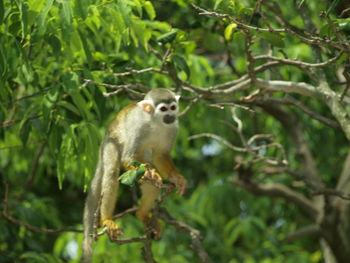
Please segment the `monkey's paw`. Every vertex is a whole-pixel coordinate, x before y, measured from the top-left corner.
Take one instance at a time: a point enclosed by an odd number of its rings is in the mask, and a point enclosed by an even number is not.
[[[162,179],[160,175],[155,169],[151,168],[147,168],[144,174],[140,179],[139,181],[142,183],[145,182],[149,183],[158,188],[162,188],[163,187],[163,183]]]
[[[153,218],[151,218],[145,225],[145,227],[146,235],[154,240],[158,240],[160,238],[162,230],[160,223],[157,219]]]
[[[168,179],[169,181],[173,183],[177,186],[178,186],[177,193],[177,194],[182,195],[183,195],[186,189],[187,185],[187,181],[182,175],[178,174],[174,175],[171,175]]]
[[[117,236],[120,236],[124,234],[122,230],[119,227],[113,220],[109,219],[105,219],[102,224],[106,229],[108,237],[112,240],[116,240]]]

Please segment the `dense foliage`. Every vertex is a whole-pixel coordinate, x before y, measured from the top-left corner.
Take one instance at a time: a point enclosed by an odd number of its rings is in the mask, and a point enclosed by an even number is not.
[[[140,99],[149,88],[166,87],[182,94],[180,128],[173,154],[178,170],[190,181],[185,197],[170,195],[162,204],[173,217],[200,231],[203,247],[213,262],[262,262],[266,263],[297,262],[350,262],[349,250],[340,240],[337,251],[335,239],[339,233],[330,226],[350,222],[348,202],[350,163],[348,142],[350,138],[349,101],[350,74],[348,69],[350,14],[346,1],[289,0],[285,1],[220,0],[192,1],[99,0],[0,0],[0,171],[1,177],[0,262],[78,262],[81,254],[82,233],[71,230],[82,230],[82,214],[85,196],[96,165],[98,148],[108,124],[117,111],[134,99]],[[191,245],[190,235],[164,223],[161,240],[152,242],[154,259],[158,262],[202,262]],[[94,262],[142,262],[141,243],[118,245],[110,242],[106,236],[101,236],[95,246]],[[119,219],[126,237],[143,236],[143,226],[130,214]],[[136,205],[137,187],[123,186],[117,213]],[[337,212],[341,204],[346,213]],[[350,234],[344,238],[350,244]]]

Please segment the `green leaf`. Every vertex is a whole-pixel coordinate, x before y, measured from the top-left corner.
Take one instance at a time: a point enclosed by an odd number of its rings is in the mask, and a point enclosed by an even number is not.
[[[119,178],[120,182],[123,184],[127,185],[131,187],[134,186],[137,179],[137,171],[135,170],[130,170],[122,174]]]
[[[62,38],[68,43],[69,43],[71,34],[72,32],[72,10],[70,4],[70,2],[66,1],[65,1],[61,3],[62,6],[60,10],[60,17],[62,25]]]
[[[91,114],[89,111],[89,109],[87,103],[84,98],[78,91],[75,91],[70,94],[73,101],[75,105],[76,105],[80,112],[82,116],[84,116],[85,119],[90,119],[91,115]]]
[[[155,20],[153,19],[156,17],[156,13],[154,8],[151,2],[149,1],[145,1],[144,3],[144,7],[148,15],[151,20]]]
[[[176,29],[162,35],[157,38],[157,42],[159,42],[163,44],[168,43],[170,43],[174,41],[177,35],[178,30]]]
[[[135,184],[142,176],[145,173],[146,169],[146,165],[144,164],[140,164],[137,162],[132,162],[128,165],[136,167],[136,169],[129,170],[122,174],[119,178],[120,182],[131,187],[135,185]]]
[[[5,11],[4,10],[4,5],[3,0],[0,0],[0,25],[1,25],[3,20]]]
[[[21,139],[24,146],[26,145],[30,134],[31,128],[31,124],[27,117],[25,119],[21,121],[19,131],[19,135]]]
[[[259,36],[269,42],[271,45],[282,48],[285,46],[283,38],[280,34],[273,33],[267,32],[263,32],[259,34]]]
[[[28,32],[28,4],[26,3],[21,3],[20,6],[21,23],[22,27],[22,38],[23,40],[26,36]]]
[[[47,16],[53,4],[53,1],[55,0],[48,0],[44,2],[46,2],[46,5],[39,14],[37,21],[38,29],[37,27],[36,35],[39,37],[44,35],[46,30],[46,26],[48,21],[47,18]]]
[[[343,62],[349,58],[349,55],[345,53],[341,55],[341,56],[336,62],[337,65],[341,65],[343,63],[345,63]]]
[[[176,55],[175,54],[172,58],[173,62],[174,60],[175,65],[179,67],[179,68],[185,72],[188,78],[190,77],[190,69],[186,61],[183,57]]]
[[[87,1],[83,0],[75,0],[74,11],[75,16],[81,17],[84,21],[86,19],[87,15],[88,5]]]
[[[223,0],[216,0],[214,6],[214,10],[216,10]]]
[[[59,39],[54,35],[51,35],[47,37],[47,41],[48,43],[51,47],[54,55],[57,57],[61,55],[61,43]]]
[[[91,66],[92,62],[93,61],[91,52],[87,42],[86,34],[85,36],[81,29],[78,29],[79,36],[82,43],[83,49],[89,65]]]
[[[63,101],[63,100],[59,102],[58,101],[57,106],[61,106],[76,114],[78,116],[80,116],[80,113],[78,109],[72,104],[66,101]]]
[[[151,36],[151,33],[146,29],[145,25],[142,21],[138,19],[134,19],[132,22],[131,27],[132,25],[132,34],[131,34],[134,41],[135,46],[137,47],[139,42],[147,51],[147,43]]]
[[[3,49],[3,47],[4,46],[0,45],[0,79],[3,80],[5,79],[6,74],[8,70],[8,64],[6,60],[6,54]]]
[[[330,15],[328,14],[339,4],[340,0],[334,0],[331,4],[328,10],[326,11],[326,15]]]

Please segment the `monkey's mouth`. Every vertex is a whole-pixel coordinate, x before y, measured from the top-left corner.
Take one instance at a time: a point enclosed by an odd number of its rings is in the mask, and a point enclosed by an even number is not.
[[[173,115],[165,115],[163,119],[163,122],[167,124],[169,124],[173,123],[176,119],[177,118]]]

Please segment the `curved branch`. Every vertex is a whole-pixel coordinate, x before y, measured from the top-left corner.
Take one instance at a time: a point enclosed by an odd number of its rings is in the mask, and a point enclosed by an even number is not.
[[[344,52],[339,52],[336,56],[332,58],[327,61],[319,63],[309,63],[297,60],[287,59],[277,57],[273,56],[265,55],[255,56],[254,59],[257,60],[263,60],[263,59],[280,62],[283,64],[291,65],[299,67],[323,67],[331,65],[333,63],[339,59],[343,53]]]
[[[174,226],[178,231],[182,231],[187,233],[191,236],[192,242],[191,247],[198,256],[202,263],[211,263],[213,262],[207,253],[203,246],[201,242],[202,238],[199,231],[184,223],[179,221],[177,221],[173,218],[171,216],[167,211],[167,210],[163,208],[159,208],[157,212],[162,220],[163,220],[170,225]]]
[[[256,195],[272,197],[282,198],[289,202],[293,203],[296,205],[308,215],[315,220],[320,212],[317,209],[314,205],[312,201],[311,201],[301,194],[284,185],[277,183],[258,183],[246,182],[242,180],[232,179],[231,182],[244,188]]]

